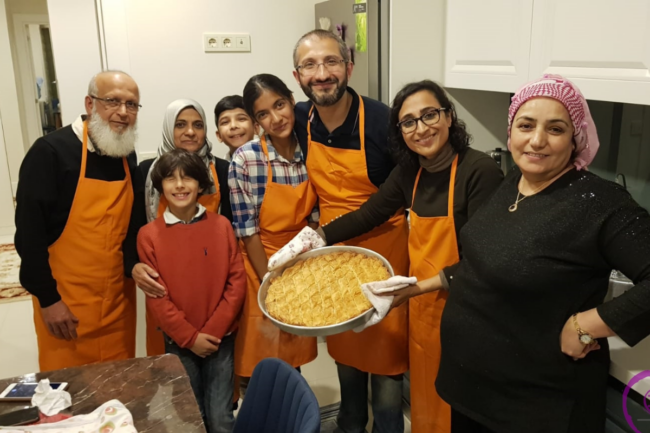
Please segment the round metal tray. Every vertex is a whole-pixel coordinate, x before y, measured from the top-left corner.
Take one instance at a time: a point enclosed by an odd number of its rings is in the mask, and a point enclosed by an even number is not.
[[[293,334],[303,336],[326,336],[338,334],[358,327],[364,325],[372,316],[374,309],[372,308],[357,316],[344,322],[333,325],[318,327],[313,327],[297,326],[284,323],[274,318],[268,313],[265,303],[266,298],[271,279],[278,277],[288,268],[300,261],[313,257],[340,252],[355,252],[380,259],[389,271],[390,276],[394,276],[394,272],[388,260],[376,252],[364,248],[351,246],[331,246],[315,249],[307,252],[300,255],[282,267],[268,274],[263,280],[258,293],[258,303],[262,313],[279,328],[284,331]]]

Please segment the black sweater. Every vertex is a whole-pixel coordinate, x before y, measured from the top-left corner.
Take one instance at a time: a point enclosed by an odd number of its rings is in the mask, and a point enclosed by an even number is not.
[[[323,227],[328,244],[333,244],[353,238],[369,231],[385,222],[400,209],[411,208],[413,189],[418,169],[407,169],[397,166],[392,172],[384,184],[356,211],[347,214]],[[491,195],[503,179],[503,173],[493,160],[488,155],[470,148],[460,154],[455,181],[454,206],[454,220],[457,237],[462,228],[475,212]],[[447,216],[451,167],[439,172],[432,173],[422,170],[416,193],[414,210],[417,215],[424,217]]]
[[[604,431],[609,352],[606,338],[598,340],[602,347],[577,362],[561,353],[560,334],[567,320],[575,313],[596,308],[604,322],[629,345],[634,345],[650,334],[650,215],[634,201],[626,190],[589,172],[572,170],[541,192],[519,203],[517,212],[509,212],[507,208],[515,202],[520,172],[514,169],[490,200],[472,218],[461,233],[464,256],[454,272],[441,324],[442,360],[436,384],[438,392],[452,407],[495,431],[503,433],[600,433]],[[622,296],[604,304],[611,269],[619,269],[637,285]]]
[[[16,249],[21,258],[20,281],[22,286],[39,300],[41,307],[45,308],[57,302],[61,299],[57,290],[57,284],[50,269],[48,248],[61,236],[68,219],[79,179],[82,156],[82,144],[70,125],[37,139],[26,155],[20,168],[16,202],[15,223],[16,227],[15,240]],[[122,159],[105,156],[84,149],[87,153],[86,177],[104,181],[124,181],[125,173]],[[137,261],[136,241],[138,229],[132,219],[123,245],[125,273],[129,277],[132,267]],[[127,158],[133,183],[137,164],[134,152]],[[131,218],[134,212],[129,211]]]

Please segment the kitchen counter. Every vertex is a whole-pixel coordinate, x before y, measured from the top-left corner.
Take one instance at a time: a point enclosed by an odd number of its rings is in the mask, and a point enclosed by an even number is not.
[[[650,337],[644,339],[633,348],[631,348],[617,336],[608,338],[610,349],[611,364],[610,369],[610,374],[621,382],[626,384],[636,375],[642,371],[646,371],[650,370]],[[638,382],[633,389],[643,396],[648,396],[650,391],[650,379],[645,379]]]
[[[90,413],[105,402],[114,399],[121,401],[132,414],[136,429],[141,433],[149,432],[164,433],[180,432],[187,433],[205,433],[202,419],[187,375],[178,357],[174,355],[164,355],[155,357],[141,358],[76,367],[0,380],[0,391],[15,382],[37,382],[42,379],[49,378],[51,382],[69,382],[68,391],[72,397],[72,407],[63,412],[73,415]],[[0,414],[27,406],[27,401],[18,403],[0,403]]]
[[[618,337],[612,337],[608,339],[610,350],[610,355],[611,359],[610,374],[621,382],[627,385],[630,380],[636,375],[642,371],[650,370],[650,336],[639,343],[632,349]],[[610,277],[608,294],[605,299],[605,303],[621,295],[633,287],[633,282],[618,271],[613,271]],[[650,379],[643,379],[632,388],[643,396],[646,396],[650,390]]]

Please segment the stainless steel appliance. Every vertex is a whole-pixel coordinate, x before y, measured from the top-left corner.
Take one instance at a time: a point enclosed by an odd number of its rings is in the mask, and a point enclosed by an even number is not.
[[[486,153],[495,160],[498,166],[503,170],[504,174],[506,174],[515,166],[514,161],[511,154],[508,150],[500,148],[496,148],[493,150],[487,151]]]
[[[635,285],[632,281],[619,271],[613,270],[610,275],[608,290],[605,300],[607,302],[621,295],[633,287]]]
[[[358,93],[389,104],[388,79],[389,67],[389,0],[368,0],[364,3],[357,3],[353,0],[329,0],[315,5],[315,28],[321,29],[321,22],[325,23],[329,22],[329,30],[338,34],[337,26],[343,26],[345,30],[344,38],[349,48],[353,48],[354,71],[348,85]],[[355,11],[362,14],[364,9],[366,14],[366,40],[367,50],[363,52],[354,49],[357,29]]]

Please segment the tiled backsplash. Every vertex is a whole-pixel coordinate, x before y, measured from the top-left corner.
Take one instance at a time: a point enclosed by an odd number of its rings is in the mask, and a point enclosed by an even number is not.
[[[598,101],[588,101],[597,127],[600,143],[600,148],[590,170],[604,178],[621,183],[625,182],[629,191],[637,202],[645,208],[650,210],[650,106],[617,103]]]

